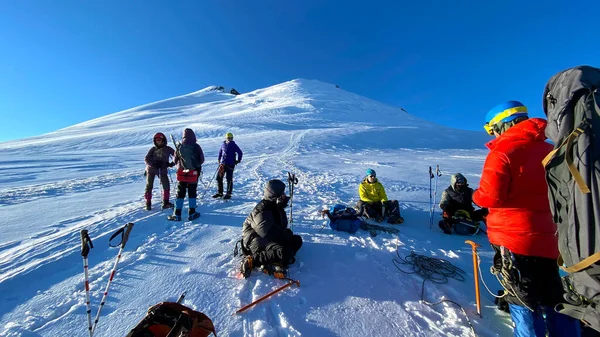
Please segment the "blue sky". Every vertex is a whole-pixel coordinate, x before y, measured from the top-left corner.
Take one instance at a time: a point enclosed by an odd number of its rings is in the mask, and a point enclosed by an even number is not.
[[[504,100],[520,100],[528,106],[533,115],[540,116],[543,87],[550,76],[563,69],[580,64],[600,66],[600,55],[595,24],[600,7],[598,1],[581,1],[576,9],[565,1],[549,0],[544,2],[436,0],[416,2],[314,1],[275,1],[99,0],[91,1],[69,0],[1,1],[0,9],[0,141],[37,135],[142,104],[194,91],[210,85],[233,86],[242,93],[297,78],[316,79],[340,85],[343,89],[403,108],[414,115],[443,124],[464,129],[482,130],[483,117],[490,108]]]

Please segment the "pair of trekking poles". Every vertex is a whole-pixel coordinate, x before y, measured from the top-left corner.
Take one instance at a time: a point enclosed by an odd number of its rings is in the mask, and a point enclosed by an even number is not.
[[[429,166],[429,175],[430,181],[429,187],[430,195],[430,229],[432,228],[434,220],[435,212],[435,208],[437,192],[438,180],[440,179],[438,178],[442,176],[442,173],[439,168],[439,165],[436,165],[435,175],[434,173],[431,166]],[[433,181],[435,177],[435,187],[433,191],[432,190],[432,179]]]
[[[102,310],[108,295],[109,288],[115,275],[121,256],[129,237],[131,231],[134,225],[133,223],[129,223],[115,232],[109,239],[109,247],[120,247],[112,270],[104,292],[93,323],[92,325],[91,312],[91,308],[88,266],[88,256],[90,251],[93,247],[93,244],[87,230],[81,230],[81,254],[83,258],[84,278],[86,305],[86,310],[88,321],[88,326],[89,336],[92,337],[96,329],[99,319]],[[112,240],[121,234],[121,242],[115,246],[111,245]]]

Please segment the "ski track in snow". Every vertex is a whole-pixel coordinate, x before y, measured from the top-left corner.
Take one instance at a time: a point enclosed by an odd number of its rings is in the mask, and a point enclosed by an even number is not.
[[[108,237],[127,222],[135,223],[111,287],[95,336],[124,336],[144,315],[148,307],[161,301],[175,300],[183,290],[188,292],[183,304],[207,314],[213,321],[220,336],[473,336],[461,310],[449,303],[430,307],[420,301],[422,278],[401,273],[392,262],[398,252],[403,257],[412,252],[448,259],[466,271],[464,282],[451,280],[446,284],[425,283],[425,298],[432,303],[447,297],[463,305],[479,336],[510,336],[509,319],[494,312],[493,298],[482,293],[484,319],[476,317],[470,247],[464,245],[464,237],[442,235],[435,227],[429,230],[429,180],[426,166],[442,163],[443,175],[438,186],[438,200],[452,172],[463,171],[474,188],[485,156],[484,150],[444,149],[443,144],[427,149],[437,138],[440,143],[475,138],[476,133],[461,131],[447,137],[438,127],[359,96],[316,84],[317,91],[303,82],[292,82],[234,97],[216,93],[213,102],[203,91],[125,111],[17,143],[0,144],[0,151],[12,151],[26,145],[29,154],[53,144],[53,137],[65,146],[56,153],[70,153],[73,159],[50,161],[64,172],[55,176],[52,169],[38,170],[47,161],[24,158],[16,163],[0,162],[8,178],[17,179],[21,164],[30,180],[8,180],[9,188],[0,189],[0,210],[20,210],[19,204],[49,209],[58,196],[81,195],[83,202],[94,204],[95,191],[118,186],[122,197],[85,215],[60,217],[39,230],[0,244],[0,293],[9,294],[0,300],[0,335],[30,337],[68,335],[87,336],[79,230],[88,229],[95,246],[90,253],[89,273],[93,319],[119,249],[107,246]],[[293,200],[293,227],[305,242],[288,276],[300,280],[300,287],[293,285],[240,315],[231,315],[241,307],[286,283],[256,271],[246,280],[238,278],[239,259],[232,256],[233,247],[240,236],[242,222],[262,195],[265,182],[276,177],[287,182],[287,172],[294,172],[299,180]],[[171,222],[165,219],[169,211],[142,211],[143,160],[130,163],[132,156],[142,160],[149,146],[147,139],[157,130],[178,135],[184,126],[195,128],[207,159],[198,189],[200,218],[193,221]],[[400,229],[400,234],[358,232],[354,235],[332,231],[318,211],[337,203],[354,204],[358,199],[356,190],[367,166],[376,169],[390,199],[399,199],[405,223],[400,225],[379,224]],[[212,180],[217,166],[214,159],[224,131],[232,129],[244,152],[244,160],[236,167],[233,199],[227,201],[210,198],[217,185]],[[111,151],[102,151],[95,160],[81,143],[87,136],[97,144],[115,144],[125,159],[122,170],[97,161]],[[482,271],[488,266],[493,254],[486,247],[487,239],[482,235],[470,238],[481,244]],[[340,110],[351,127],[339,127]],[[390,138],[402,145],[390,149]],[[428,140],[411,139],[420,132]],[[80,175],[63,174],[74,168]],[[154,197],[160,184],[155,180]]]

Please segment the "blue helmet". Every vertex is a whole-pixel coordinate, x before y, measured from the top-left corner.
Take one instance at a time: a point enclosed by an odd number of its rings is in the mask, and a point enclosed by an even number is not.
[[[366,172],[366,176],[376,176],[376,172],[372,169],[367,169]]]
[[[508,101],[498,105],[493,108],[486,114],[485,121],[484,129],[489,133],[487,134],[493,135],[493,126],[498,123],[504,123],[509,122],[519,117],[527,117],[528,115],[527,109],[521,102],[515,101]]]

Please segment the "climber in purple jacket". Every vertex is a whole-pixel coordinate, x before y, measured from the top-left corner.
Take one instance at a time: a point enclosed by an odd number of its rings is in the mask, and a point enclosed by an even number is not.
[[[222,144],[218,154],[219,167],[216,179],[218,184],[218,192],[212,197],[215,198],[231,199],[231,197],[233,186],[233,172],[236,165],[241,162],[243,153],[236,143],[233,140],[233,134],[229,132],[225,134],[225,140]],[[225,175],[227,182],[227,188],[225,196],[223,193],[223,178]]]

